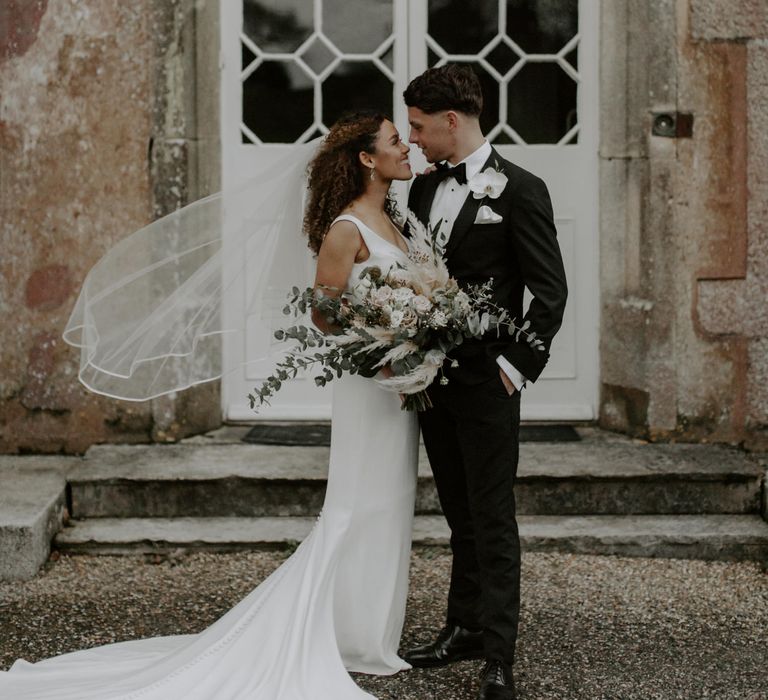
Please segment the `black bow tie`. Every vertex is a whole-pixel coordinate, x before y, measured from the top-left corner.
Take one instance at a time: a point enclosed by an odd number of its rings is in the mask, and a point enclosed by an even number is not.
[[[467,184],[466,167],[466,163],[463,162],[453,168],[445,162],[440,162],[436,164],[436,169],[435,173],[439,178],[440,181],[447,178],[453,177],[459,185]]]

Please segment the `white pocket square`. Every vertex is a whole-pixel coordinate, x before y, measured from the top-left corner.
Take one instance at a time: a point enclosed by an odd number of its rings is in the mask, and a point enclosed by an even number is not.
[[[495,212],[488,205],[484,205],[479,208],[474,224],[492,224],[502,222],[502,216]]]

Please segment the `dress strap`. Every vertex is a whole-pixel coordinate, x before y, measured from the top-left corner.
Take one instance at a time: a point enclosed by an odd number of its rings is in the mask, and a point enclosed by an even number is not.
[[[378,246],[380,242],[384,244],[389,243],[387,241],[377,234],[361,220],[355,216],[350,214],[341,214],[335,218],[331,225],[332,225],[338,221],[348,221],[354,223],[358,229],[369,251],[371,251]],[[373,243],[371,239],[376,239]]]

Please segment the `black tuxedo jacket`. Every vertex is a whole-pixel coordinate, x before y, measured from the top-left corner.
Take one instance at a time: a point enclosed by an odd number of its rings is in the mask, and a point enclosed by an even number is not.
[[[522,335],[518,341],[504,332],[499,339],[494,331],[482,339],[466,341],[450,354],[459,361],[459,368],[445,371],[461,383],[478,383],[498,374],[497,357],[501,354],[530,381],[536,381],[547,363],[551,341],[560,327],[567,297],[567,284],[553,218],[552,205],[546,185],[540,178],[502,158],[494,149],[483,168],[492,167],[506,175],[509,180],[498,198],[475,199],[471,193],[465,201],[455,221],[445,252],[448,269],[461,285],[482,283],[493,277],[493,301],[510,312],[518,326],[529,320],[529,328],[543,344],[543,350],[530,347]],[[431,173],[415,177],[409,195],[408,206],[423,224],[428,225],[430,210],[440,178]],[[474,224],[476,216],[481,205],[486,205],[502,217],[501,222],[490,224]],[[527,312],[523,318],[523,293],[527,286],[533,297]]]

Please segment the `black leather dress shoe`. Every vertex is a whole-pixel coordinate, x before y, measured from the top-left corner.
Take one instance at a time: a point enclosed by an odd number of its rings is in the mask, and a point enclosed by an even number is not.
[[[481,673],[481,685],[478,700],[517,700],[513,677],[509,666],[498,660],[490,660],[486,664]]]
[[[482,631],[473,632],[454,624],[449,624],[441,630],[436,640],[432,643],[416,647],[405,652],[402,658],[412,666],[418,668],[431,668],[444,666],[457,661],[484,658],[483,639]]]

